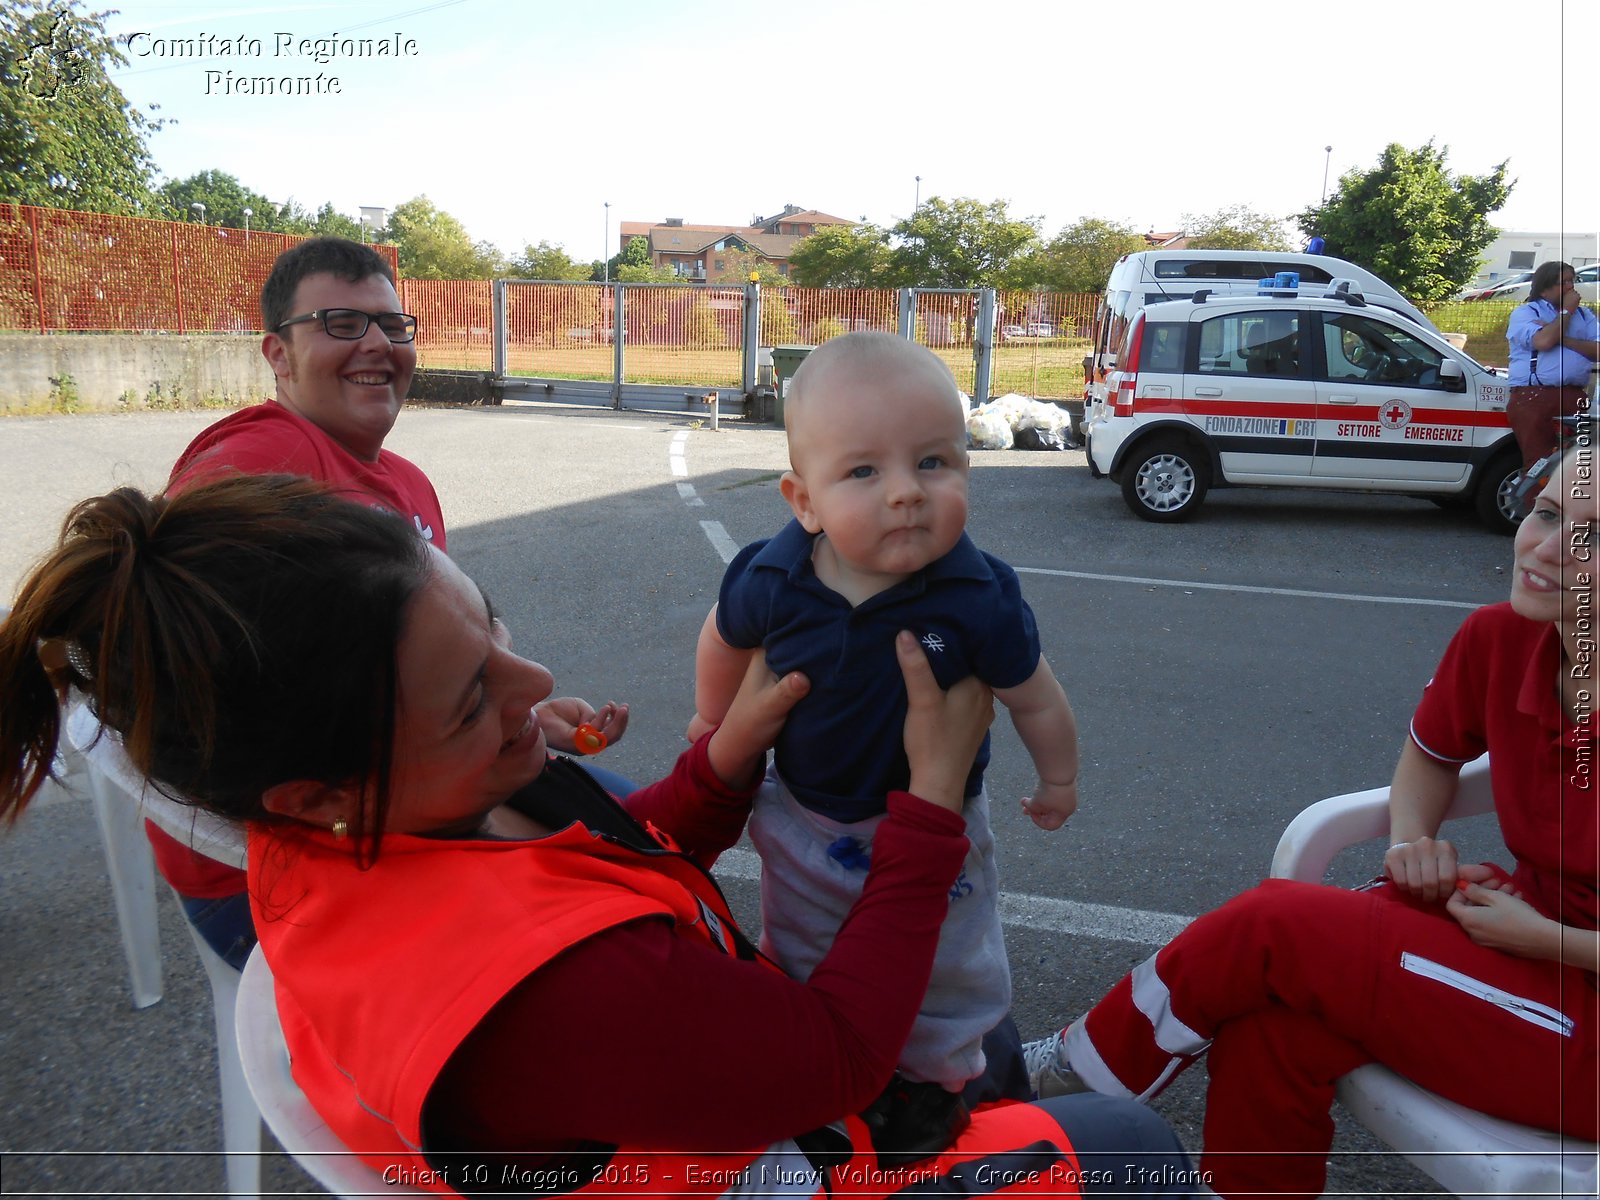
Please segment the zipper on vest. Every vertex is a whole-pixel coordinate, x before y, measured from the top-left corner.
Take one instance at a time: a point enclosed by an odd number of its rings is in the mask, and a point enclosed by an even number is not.
[[[1515,995],[1451,968],[1409,952],[1402,952],[1401,963],[1403,969],[1416,975],[1436,981],[1496,1006],[1528,1022],[1568,1037],[1573,1035],[1574,1023],[1572,1018],[1545,1004]]]

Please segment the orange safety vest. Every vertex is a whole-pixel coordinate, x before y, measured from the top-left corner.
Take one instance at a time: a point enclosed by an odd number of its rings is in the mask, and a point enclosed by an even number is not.
[[[649,829],[660,849],[636,849],[577,824],[533,841],[452,841],[386,834],[378,861],[366,871],[358,868],[348,845],[319,830],[254,827],[249,838],[250,891],[256,929],[275,978],[277,1003],[296,1081],[338,1138],[390,1182],[453,1196],[515,1183],[513,1179],[488,1178],[488,1168],[428,1158],[420,1131],[425,1098],[445,1063],[491,1007],[532,972],[584,938],[640,917],[665,917],[684,935],[745,957],[753,955],[714,882],[660,832]],[[941,1178],[970,1194],[998,1191],[1077,1195],[1078,1163],[1061,1128],[1031,1104],[1004,1104],[981,1109],[951,1149],[910,1169],[880,1171],[862,1121],[848,1120],[849,1147],[830,1168],[831,1195],[876,1197]],[[811,1164],[791,1142],[734,1153],[667,1153],[620,1147],[593,1172],[558,1165],[529,1171],[528,1191],[606,1195],[680,1193],[714,1197],[742,1184],[757,1191],[807,1195],[820,1190],[803,1182]],[[492,952],[482,939],[461,936],[471,929],[493,930]]]

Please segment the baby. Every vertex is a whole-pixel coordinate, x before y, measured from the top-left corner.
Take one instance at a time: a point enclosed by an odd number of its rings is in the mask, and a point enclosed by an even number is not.
[[[1041,652],[1035,621],[1010,567],[977,549],[966,534],[968,478],[964,404],[948,367],[926,348],[885,333],[853,333],[830,340],[810,354],[789,385],[785,411],[791,467],[780,483],[795,518],[775,537],[745,547],[730,566],[697,648],[695,735],[724,718],[752,652],[763,649],[773,673],[804,672],[812,688],[791,714],[775,748],[775,767],[757,800],[748,831],[762,859],[762,948],[796,979],[809,978],[862,887],[874,829],[883,816],[886,794],[909,782],[901,734],[908,704],[895,659],[894,636],[904,628],[916,633],[943,688],[973,674],[994,688],[1034,761],[1040,780],[1022,807],[1041,829],[1058,829],[1077,808],[1078,751],[1075,719],[1065,694]],[[955,884],[928,993],[900,1063],[899,1090],[934,1125],[960,1123],[960,1089],[985,1067],[980,1039],[1010,1010],[1010,981],[1002,937],[984,774],[990,751],[986,738],[966,784],[969,857]]]

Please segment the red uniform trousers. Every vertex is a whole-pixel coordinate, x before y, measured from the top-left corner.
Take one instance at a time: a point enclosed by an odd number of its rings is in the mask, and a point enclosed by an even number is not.
[[[1524,473],[1528,472],[1537,463],[1555,450],[1559,442],[1559,434],[1555,421],[1557,417],[1589,412],[1589,403],[1584,389],[1577,385],[1512,387],[1506,410],[1507,419],[1522,455]]]
[[[1432,1091],[1488,1114],[1599,1141],[1596,1031],[1600,1016],[1594,975],[1553,962],[1522,959],[1474,944],[1441,906],[1414,905],[1391,888],[1360,892],[1272,879],[1202,917],[1123,980],[1066,1034],[1071,1067],[1096,1091],[1148,1098],[1210,1047],[1202,1171],[1212,1172],[1211,1186],[1223,1197],[1320,1196],[1334,1127],[1329,1112],[1337,1079],[1373,1059]]]

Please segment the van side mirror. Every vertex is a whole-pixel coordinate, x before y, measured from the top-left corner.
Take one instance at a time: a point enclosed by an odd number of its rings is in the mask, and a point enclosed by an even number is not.
[[[1442,389],[1452,391],[1465,391],[1465,374],[1462,366],[1457,360],[1446,358],[1441,363],[1439,370],[1439,381]]]

